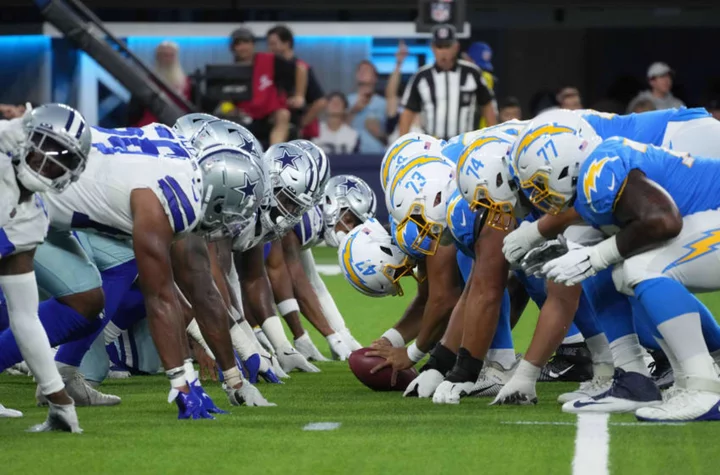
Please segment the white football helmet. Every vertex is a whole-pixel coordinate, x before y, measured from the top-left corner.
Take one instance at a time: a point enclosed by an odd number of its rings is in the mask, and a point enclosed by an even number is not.
[[[568,110],[554,110],[540,115],[530,122],[517,139],[511,152],[512,163],[523,190],[528,196],[531,203],[539,209],[549,214],[558,214],[570,206],[575,195],[579,170],[584,161],[603,140],[580,115]]]
[[[338,247],[343,237],[353,228],[348,225],[349,220],[361,223],[374,216],[376,209],[376,198],[372,189],[361,179],[352,175],[338,175],[330,179],[326,185],[322,202],[323,207],[324,237],[326,244],[332,247]],[[344,228],[338,230],[336,227]]]
[[[413,276],[414,262],[407,258],[397,246],[392,243],[390,235],[376,219],[370,218],[366,222],[352,230],[343,240],[338,250],[338,255],[340,267],[347,281],[360,292],[370,297],[382,297],[390,295],[404,295],[399,280],[403,276]]]
[[[490,132],[476,135],[474,140],[464,148],[459,157],[457,168],[457,182],[460,193],[470,204],[471,209],[487,208],[485,224],[499,230],[506,231],[510,229],[515,217],[524,217],[525,213],[516,213],[517,208],[521,206],[518,198],[519,188],[512,178],[509,168],[509,152],[514,141],[514,137],[500,133]]]
[[[172,128],[175,133],[189,140],[199,129],[205,122],[213,120],[218,120],[218,118],[209,114],[203,113],[190,113],[178,118]]]
[[[387,188],[395,172],[400,168],[412,157],[418,154],[423,153],[431,155],[441,156],[442,148],[446,143],[426,134],[408,133],[398,138],[388,147],[381,164],[380,179],[383,191],[387,191]]]
[[[23,116],[20,123],[25,139],[17,144],[18,148],[11,153],[18,179],[27,190],[34,192],[49,192],[60,193],[77,180],[85,169],[92,141],[90,128],[81,114],[74,109],[63,104],[46,104],[34,109]]]
[[[386,206],[393,218],[397,222],[396,239],[402,239],[407,247],[426,255],[434,255],[440,243],[447,225],[446,206],[448,200],[457,187],[455,177],[455,165],[444,157],[436,155],[420,154],[409,159],[403,167],[396,172],[386,191]]]
[[[313,205],[318,192],[319,180],[317,163],[308,152],[296,145],[288,143],[272,145],[265,154],[263,159],[267,167],[272,195],[270,201],[262,204],[264,226],[279,236],[285,235]]]

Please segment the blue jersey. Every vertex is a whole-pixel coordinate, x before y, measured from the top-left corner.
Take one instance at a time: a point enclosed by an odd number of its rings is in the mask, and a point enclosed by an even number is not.
[[[662,145],[668,123],[673,122],[684,122],[696,119],[712,117],[704,108],[695,108],[689,109],[682,107],[678,109],[668,109],[623,115],[603,113],[592,110],[579,111],[584,119],[589,123],[601,138],[605,139],[617,136],[627,138],[638,142],[656,145]]]
[[[603,141],[590,155],[580,169],[575,209],[586,222],[596,227],[618,225],[613,216],[614,207],[624,188],[630,170],[639,169],[650,179],[665,189],[674,200],[682,216],[720,207],[720,160],[692,156],[618,137]]]
[[[458,249],[465,255],[473,259],[475,256],[474,249],[476,220],[481,219],[482,213],[476,213],[471,211],[469,203],[463,198],[460,192],[457,189],[451,196],[447,204],[447,221],[448,229],[451,234]]]

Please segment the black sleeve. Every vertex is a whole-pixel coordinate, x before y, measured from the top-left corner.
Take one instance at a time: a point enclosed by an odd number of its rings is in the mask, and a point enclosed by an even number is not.
[[[129,102],[127,110],[128,111],[127,118],[127,122],[128,126],[134,126],[142,117],[146,108],[143,105],[135,95],[132,95]]]
[[[316,101],[323,98],[325,94],[314,73],[314,69],[308,66],[308,83],[306,95],[305,99],[307,104],[311,104]]]
[[[491,102],[494,98],[493,94],[488,87],[483,77],[481,72],[477,72],[476,77],[476,81],[478,82],[477,97],[477,101],[479,106],[484,106]]]
[[[275,63],[274,67],[275,83],[277,88],[285,92],[289,95],[293,94],[295,89],[295,80],[297,63],[294,59],[289,61],[275,55]]]
[[[406,87],[405,91],[403,95],[401,103],[404,108],[416,113],[421,112],[422,108],[421,100],[417,85],[419,80],[417,72],[410,80]]]

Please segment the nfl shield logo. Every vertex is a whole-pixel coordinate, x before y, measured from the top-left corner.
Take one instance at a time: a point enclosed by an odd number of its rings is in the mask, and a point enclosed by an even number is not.
[[[447,22],[450,18],[450,4],[446,3],[437,2],[433,2],[431,5],[430,15],[432,20],[438,23],[442,23]]]

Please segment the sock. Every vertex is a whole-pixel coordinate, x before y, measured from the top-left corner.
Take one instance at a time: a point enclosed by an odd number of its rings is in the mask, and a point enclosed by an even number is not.
[[[638,338],[636,334],[632,334],[621,337],[610,343],[610,348],[615,367],[630,372],[636,372],[649,377],[649,371],[644,362],[642,351]]]
[[[511,369],[514,365],[516,361],[516,357],[514,349],[492,349],[488,350],[485,360],[489,361],[493,361],[498,363],[506,370]]]
[[[241,383],[242,381],[242,376],[240,371],[236,366],[226,370],[222,371],[223,378],[225,382],[228,387],[232,388]]]
[[[271,316],[265,320],[265,321],[262,325],[262,329],[271,344],[276,351],[286,350],[290,350],[292,346],[286,336],[280,319],[278,316]]]
[[[510,319],[510,299],[508,291],[505,290],[501,304],[499,319],[497,327],[489,349],[498,350],[509,349],[512,354],[512,358],[511,365],[514,364],[514,349]]]
[[[585,340],[583,336],[580,332],[576,325],[573,323],[570,327],[566,336],[563,340],[561,344],[565,345],[582,343]]]
[[[687,378],[694,378],[703,380],[717,380],[718,378],[703,335],[697,301],[683,285],[668,278],[656,278],[641,282],[635,288],[635,295],[667,345],[674,354]]]
[[[676,357],[665,341],[659,337],[655,340],[662,349],[666,356],[673,370],[673,374],[675,382],[676,387],[684,388],[686,381],[686,377]]]
[[[230,329],[230,333],[233,346],[237,351],[239,353],[242,360],[246,360],[254,354],[257,354],[256,347],[252,340],[249,339],[239,324],[235,323]]]
[[[101,322],[98,320],[91,322],[70,307],[59,302],[54,297],[39,304],[38,312],[41,324],[46,332],[51,348],[61,344],[87,335],[94,331]],[[24,360],[12,331],[8,329],[0,333],[0,372]]]
[[[598,334],[585,340],[587,346],[591,354],[592,358],[593,364],[608,364],[613,366],[613,357],[608,340],[604,333]]]
[[[241,322],[237,322],[237,325],[242,329],[246,336],[248,341],[252,343],[254,347],[254,352],[260,354],[264,358],[271,358],[271,354],[261,345],[256,336],[252,328],[246,320],[242,320]]]

